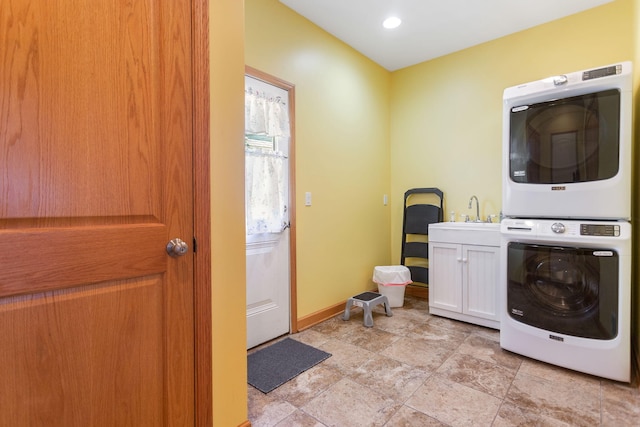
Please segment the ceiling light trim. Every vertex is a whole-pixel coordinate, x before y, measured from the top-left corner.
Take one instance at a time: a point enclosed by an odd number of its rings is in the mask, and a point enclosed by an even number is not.
[[[395,16],[390,16],[384,20],[382,24],[384,28],[389,29],[394,29],[398,27],[402,24],[402,20],[399,17]]]

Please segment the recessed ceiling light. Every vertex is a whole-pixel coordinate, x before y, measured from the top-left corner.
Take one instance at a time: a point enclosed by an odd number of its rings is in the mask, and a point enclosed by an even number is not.
[[[400,18],[393,16],[384,20],[382,24],[384,28],[391,29],[397,28],[402,22]]]

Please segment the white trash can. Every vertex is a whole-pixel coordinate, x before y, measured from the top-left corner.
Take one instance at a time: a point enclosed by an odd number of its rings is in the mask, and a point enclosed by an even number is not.
[[[373,281],[378,284],[378,289],[379,293],[387,297],[388,300],[391,307],[402,307],[404,303],[404,296],[406,285],[412,283],[410,271],[406,266],[401,266],[398,265],[394,266],[374,266]]]

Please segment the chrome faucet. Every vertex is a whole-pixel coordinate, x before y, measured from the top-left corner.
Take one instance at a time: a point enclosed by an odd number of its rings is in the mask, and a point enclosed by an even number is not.
[[[474,195],[469,199],[468,209],[471,209],[473,200],[475,199],[476,203],[476,217],[475,222],[479,222],[481,221],[479,213],[479,203],[478,198]]]

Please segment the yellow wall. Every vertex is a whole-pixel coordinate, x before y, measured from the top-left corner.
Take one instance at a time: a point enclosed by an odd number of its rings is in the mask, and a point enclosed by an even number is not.
[[[450,211],[475,215],[475,207],[470,211],[467,205],[472,194],[479,196],[481,217],[501,211],[502,95],[504,88],[549,76],[626,60],[633,60],[633,25],[632,12],[634,0],[619,0],[612,3],[446,56],[394,72],[392,76],[391,119],[391,190],[395,197],[408,188],[420,186],[437,186],[445,192],[445,218]],[[392,207],[392,242],[401,240],[402,202],[397,196]],[[399,247],[392,246],[393,259],[399,259]]]
[[[212,263],[212,324],[213,414],[214,426],[237,426],[247,420],[246,345],[246,334],[244,216],[244,152],[243,147],[244,105],[244,13],[242,1],[234,0],[210,0],[210,10],[211,164]]]
[[[297,262],[298,316],[302,317],[333,305],[375,285],[371,280],[374,266],[387,264],[390,260],[389,206],[383,206],[383,194],[389,194],[389,89],[390,73],[312,24],[276,0],[245,0],[246,64],[294,84],[296,93],[296,177]],[[312,192],[312,206],[304,207],[304,192]]]

